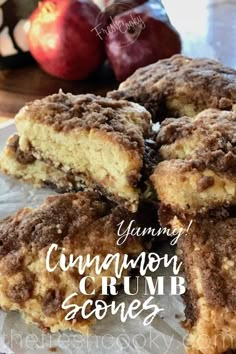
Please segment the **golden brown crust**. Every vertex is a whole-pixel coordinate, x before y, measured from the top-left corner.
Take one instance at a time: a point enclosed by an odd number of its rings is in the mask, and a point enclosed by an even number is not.
[[[236,178],[228,177],[223,174],[215,172],[206,168],[201,169],[191,161],[174,159],[160,162],[150,178],[159,199],[165,209],[172,209],[172,212],[180,217],[184,217],[184,215],[194,216],[199,213],[204,214],[211,210],[229,205],[236,205],[236,189],[235,184]]]
[[[222,111],[214,109],[209,109],[201,112],[194,118],[184,117],[177,119],[170,118],[163,121],[157,134],[156,140],[159,158],[162,161],[158,164],[150,178],[156,190],[158,197],[163,204],[172,208],[176,215],[181,216],[185,214],[194,215],[199,212],[204,213],[215,208],[229,204],[236,205],[236,187],[235,189],[236,178],[236,113],[232,111]]]
[[[137,70],[133,75],[120,85],[119,90],[109,93],[108,96],[117,99],[124,99],[140,103],[146,107],[152,114],[154,122],[164,117],[171,116],[177,117],[181,116],[188,111],[190,105],[193,115],[207,108],[216,108],[230,110],[236,102],[236,70],[225,67],[217,61],[206,59],[193,59],[179,55],[176,55],[168,59],[161,60],[156,63]],[[175,99],[178,101],[176,105]]]
[[[33,101],[23,108],[24,119],[33,119],[33,121],[52,126],[55,131],[65,133],[74,130],[86,130],[97,129],[114,136],[119,143],[131,149],[139,149],[143,150],[143,135],[149,136],[150,122],[150,115],[141,107],[132,103],[123,100],[119,101],[89,94],[80,95],[76,96],[69,93],[65,94],[61,92],[48,96],[40,100]],[[21,111],[16,117],[16,121],[21,114]],[[143,116],[138,121],[138,115]]]
[[[159,147],[161,157],[166,158],[178,158],[191,160],[193,165],[199,169],[210,168],[216,171],[230,174],[235,177],[236,171],[236,112],[232,112],[209,109],[202,112],[196,116],[194,120],[188,117],[179,118],[178,120],[174,119],[167,119],[162,123],[156,139]],[[178,146],[182,145],[181,156],[178,156]],[[177,146],[176,153],[174,150],[174,145]],[[192,139],[194,143],[190,145]]]
[[[110,231],[115,231],[116,225],[123,219],[134,216],[118,206],[113,209],[112,204],[97,193],[93,192],[81,192],[76,194],[65,194],[62,196],[55,196],[48,197],[43,205],[39,208],[34,210],[26,209],[21,210],[15,215],[0,221],[0,259],[10,253],[16,251],[25,246],[29,247],[32,246],[40,249],[48,246],[54,243],[61,245],[65,239],[69,240],[74,238],[76,233],[81,235],[77,241],[78,248],[81,248],[85,241],[89,241],[86,229],[91,229],[91,223],[96,224],[97,228],[94,232],[98,238],[104,227],[104,223],[108,222],[106,227],[110,226]],[[96,249],[97,252],[107,252],[106,245],[103,245],[97,240],[96,244],[88,244],[87,251],[91,251]],[[98,242],[102,248],[98,249]]]
[[[22,108],[15,118],[17,130],[20,137],[19,144],[21,150],[28,155],[32,154],[36,159],[72,175],[81,178],[89,189],[96,186],[117,201],[123,201],[124,205],[130,210],[136,211],[140,192],[138,186],[141,176],[141,170],[143,166],[143,157],[145,148],[144,137],[149,134],[150,123],[150,115],[144,108],[137,104],[124,101],[118,101],[89,94],[76,96],[59,92],[59,93],[31,103]]]
[[[95,221],[101,217],[109,213],[109,205],[101,200],[98,195],[92,193],[84,194],[82,192],[79,196],[75,194],[70,194],[59,197],[52,197],[48,198],[42,207],[33,211],[29,210],[20,210],[15,216],[7,218],[0,222],[0,258],[13,251],[18,251],[21,247],[32,244],[40,249],[54,243],[62,243],[65,237],[72,237],[74,227],[76,232],[86,228],[91,223],[91,219]],[[80,236],[80,243],[82,241]]]

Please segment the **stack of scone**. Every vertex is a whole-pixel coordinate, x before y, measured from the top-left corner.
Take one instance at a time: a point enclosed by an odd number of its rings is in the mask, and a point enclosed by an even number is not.
[[[208,109],[198,114],[194,119],[187,117],[176,119],[166,119],[162,124],[157,139],[159,147],[159,153],[163,161],[157,166],[151,178],[161,202],[160,213],[160,219],[163,225],[168,224],[175,228],[188,226],[190,221],[194,220],[190,230],[179,242],[178,251],[184,262],[185,272],[188,283],[188,290],[186,298],[187,308],[186,314],[187,318],[185,325],[191,332],[187,343],[188,353],[196,353],[213,354],[224,353],[229,349],[236,349],[236,220],[236,164],[236,112],[222,111],[214,109]]]
[[[15,120],[18,134],[10,138],[0,160],[0,169],[6,173],[39,186],[46,185],[51,186],[62,192],[71,192],[85,189],[90,191],[56,197],[46,201],[45,205],[35,211],[25,209],[0,224],[1,259],[0,306],[4,308],[22,310],[29,319],[53,331],[68,328],[84,331],[90,325],[78,318],[74,323],[65,325],[60,311],[53,315],[48,309],[60,305],[60,296],[67,294],[70,286],[75,287],[78,281],[72,274],[65,278],[50,279],[50,283],[60,284],[60,293],[53,293],[54,285],[49,288],[44,286],[39,274],[43,273],[38,254],[44,254],[55,238],[62,246],[84,253],[90,252],[102,255],[106,252],[125,252],[134,257],[144,249],[139,240],[129,239],[121,251],[115,243],[115,226],[122,219],[138,218],[136,213],[143,197],[144,185],[149,183],[155,190],[160,203],[159,211],[160,221],[163,226],[186,227],[193,221],[191,228],[179,241],[178,252],[183,261],[188,288],[186,295],[186,317],[185,326],[190,332],[186,347],[187,354],[217,354],[230,353],[236,349],[236,193],[236,111],[236,71],[211,60],[199,59],[194,60],[178,55],[138,70],[115,91],[108,93],[107,99],[88,94],[76,96],[60,93],[29,104],[18,113]],[[156,137],[151,128],[151,116],[153,122],[163,121]],[[28,290],[19,295],[20,283],[28,285]],[[100,283],[98,278],[95,297],[99,297]],[[98,248],[97,244],[99,235],[105,235]],[[89,242],[86,249],[83,239],[87,237]],[[145,199],[151,195],[145,189]],[[30,312],[32,308],[37,309],[34,315]],[[95,236],[93,231],[95,227],[99,234]],[[46,312],[48,318],[42,322]],[[7,264],[17,264],[13,268]],[[13,239],[18,240],[15,246]]]
[[[30,182],[37,186],[49,186],[60,192],[72,192],[47,199],[42,206],[34,210],[27,208],[0,222],[0,307],[6,310],[20,310],[28,322],[36,323],[40,328],[54,332],[59,330],[72,329],[87,333],[95,320],[86,320],[78,316],[72,321],[64,320],[66,313],[61,306],[63,301],[74,292],[78,292],[81,276],[75,268],[65,273],[60,269],[50,274],[45,267],[47,254],[52,243],[56,243],[59,248],[54,258],[62,252],[75,258],[88,255],[92,257],[98,256],[101,263],[107,253],[120,253],[121,259],[125,253],[130,257],[135,257],[145,249],[142,240],[131,236],[121,245],[117,244],[117,237],[118,224],[123,220],[125,228],[132,220],[139,219],[137,212],[141,190],[141,178],[144,167],[144,156],[149,156],[149,143],[145,144],[145,138],[150,136],[151,116],[143,107],[135,103],[99,97],[90,94],[77,96],[60,93],[26,105],[17,115],[15,119],[17,134],[10,137],[0,159],[0,167],[2,171],[23,181]],[[94,296],[87,296],[80,294],[69,302],[81,306],[89,299],[95,301],[101,297],[101,276],[115,276],[112,263],[108,270],[97,277],[93,268],[83,276],[95,276],[95,284],[87,282],[86,287],[88,294],[95,290]],[[125,271],[116,284],[122,284]]]
[[[120,85],[119,90],[109,93],[109,97],[127,99],[144,105],[152,114],[153,121],[159,121],[166,117],[171,117],[163,121],[156,137],[158,161],[160,161],[150,178],[156,191],[160,204],[159,213],[161,225],[177,228],[188,227],[191,221],[194,221],[187,234],[179,241],[178,252],[183,261],[188,288],[185,298],[186,304],[186,317],[185,326],[190,332],[186,347],[187,354],[213,354],[232,353],[236,351],[236,207],[236,114],[235,110],[236,96],[236,71],[211,60],[201,59],[191,59],[178,55],[136,71],[130,78]]]

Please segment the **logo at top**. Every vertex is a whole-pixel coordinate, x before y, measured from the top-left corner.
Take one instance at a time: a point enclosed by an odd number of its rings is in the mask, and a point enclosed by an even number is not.
[[[127,4],[122,2],[118,3],[117,2],[109,6],[105,7],[105,9],[99,13],[96,21],[96,25],[91,31],[96,33],[97,36],[102,40],[109,36],[119,41],[119,47],[125,47],[130,45],[138,39],[142,32],[146,28],[145,23],[140,15],[130,11],[129,10],[133,9]]]

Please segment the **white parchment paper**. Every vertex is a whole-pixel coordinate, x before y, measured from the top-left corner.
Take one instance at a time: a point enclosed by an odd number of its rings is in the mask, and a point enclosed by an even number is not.
[[[34,326],[26,325],[24,321],[18,313],[5,313],[0,310],[0,353],[11,354],[9,353],[20,354],[45,354],[55,352],[58,354],[103,354],[170,354],[174,353],[179,354],[184,354],[184,345],[183,345],[185,333],[179,323],[183,318],[183,314],[184,306],[180,297],[176,296],[170,295],[170,277],[172,274],[171,269],[163,269],[158,270],[157,274],[152,273],[152,277],[165,276],[165,296],[155,296],[155,301],[157,305],[165,310],[156,317],[150,326],[144,327],[143,320],[145,315],[144,311],[137,319],[122,323],[119,316],[108,315],[104,320],[98,321],[94,329],[93,335],[87,337],[73,332],[66,332],[53,335],[45,334]],[[13,213],[18,209],[25,206],[39,206],[48,194],[56,194],[51,191],[44,189],[35,189],[29,185],[21,183],[11,178],[4,176],[0,173],[0,219],[1,219]],[[0,151],[2,150],[8,136],[16,130],[13,124],[0,129]],[[116,299],[116,302],[123,301],[128,304],[133,300],[133,296],[128,296],[121,292]],[[157,253],[164,254],[170,252],[174,253],[174,248],[167,244],[161,246]],[[147,296],[144,295],[144,287],[142,283],[139,288],[139,292],[135,297],[144,301]],[[135,287],[135,281],[133,285]]]

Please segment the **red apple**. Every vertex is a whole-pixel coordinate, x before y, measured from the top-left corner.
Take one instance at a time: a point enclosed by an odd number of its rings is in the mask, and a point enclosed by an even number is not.
[[[31,53],[36,60],[47,73],[60,78],[71,80],[83,79],[89,76],[105,59],[104,41],[99,37],[94,29],[97,25],[98,16],[102,27],[103,25],[100,10],[94,3],[88,0],[44,0],[33,13],[30,18],[31,24],[28,38],[29,40],[29,46]]]
[[[157,61],[157,60],[169,57],[181,51],[181,43],[179,35],[170,23],[169,19],[161,2],[157,2],[143,4],[119,15],[114,17],[111,24],[107,27],[106,34],[106,52],[117,79],[122,82],[137,69]]]

